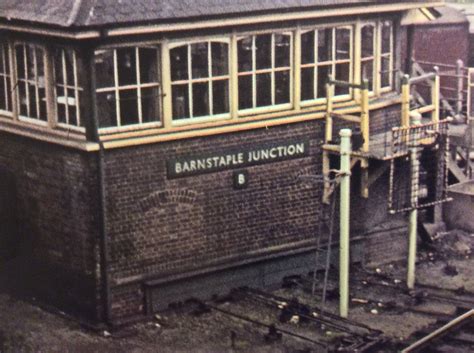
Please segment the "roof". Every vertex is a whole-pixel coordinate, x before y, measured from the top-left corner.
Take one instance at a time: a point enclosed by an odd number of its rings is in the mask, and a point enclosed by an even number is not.
[[[467,23],[468,19],[463,12],[459,10],[449,6],[445,6],[443,7],[435,7],[435,11],[439,13],[439,17],[429,23],[430,25],[453,24]]]
[[[162,22],[163,23],[185,19],[233,16],[241,16],[247,14],[252,14],[302,10],[316,10],[320,8],[343,6],[363,6],[381,4],[407,2],[429,4],[440,1],[436,0],[389,1],[385,0],[33,0],[0,0],[0,17],[9,21],[24,21],[46,25],[65,27],[93,27]]]
[[[449,6],[458,10],[466,17],[469,22],[470,26],[470,33],[474,33],[474,4],[470,4],[466,3],[467,4],[450,3]]]

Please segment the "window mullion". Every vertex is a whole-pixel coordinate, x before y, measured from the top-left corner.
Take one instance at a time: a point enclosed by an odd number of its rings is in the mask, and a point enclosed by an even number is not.
[[[121,126],[121,119],[120,104],[119,85],[118,66],[117,49],[113,49],[114,71],[114,82],[115,96],[116,114],[116,118],[117,126]]]
[[[25,91],[27,110],[27,116],[29,117],[31,116],[30,112],[31,112],[30,104],[29,87],[29,82],[28,77],[29,79],[28,68],[28,61],[26,49],[26,44],[23,44],[23,51],[24,55],[23,55],[24,75],[24,81]],[[21,101],[21,99],[18,100]]]
[[[140,60],[139,49],[137,46],[135,49],[135,54],[136,58],[135,63],[136,61],[136,74],[137,80],[136,78],[137,86],[137,102],[136,102],[138,110],[138,114],[139,124],[143,123],[142,122],[142,97],[141,86],[140,65]]]
[[[18,64],[17,63],[16,52],[14,43],[11,42],[7,44],[9,50],[8,52],[8,56],[10,71],[10,80],[11,98],[13,119],[18,121],[19,113],[19,85],[17,68]]]
[[[76,107],[76,114],[77,126],[81,126],[81,115],[80,106],[79,89],[79,85],[77,71],[77,63],[76,52],[74,49],[72,53],[73,55],[73,66],[74,86],[75,101]]]
[[[188,103],[189,109],[189,118],[193,118],[193,91],[192,93],[193,87],[193,83],[192,78],[193,80],[192,73],[192,56],[191,58],[192,53],[191,49],[191,45],[187,45],[188,57],[188,85],[188,99],[189,105]]]
[[[34,83],[35,90],[36,104],[36,109],[37,119],[41,120],[40,113],[40,100],[39,89],[38,64],[36,48],[33,50],[34,70],[34,78],[35,76]]]
[[[63,85],[65,101],[64,107],[65,109],[66,124],[69,124],[70,119],[69,118],[69,111],[68,107],[69,103],[68,88],[67,74],[66,67],[66,60],[65,56],[66,56],[65,50],[61,50],[61,55],[63,78]]]
[[[275,105],[275,34],[272,34],[271,37],[271,74],[271,101],[272,105]]]
[[[256,44],[256,36],[252,36],[252,94],[253,108],[257,107],[256,92],[257,87],[256,82],[257,77],[256,70],[256,49],[257,51]]]
[[[208,69],[209,77],[208,86],[209,94],[208,92],[209,106],[209,110],[210,116],[214,115],[213,110],[213,85],[212,64],[211,43],[209,40],[208,45]]]
[[[8,49],[8,46],[2,44],[3,48],[2,49],[2,58],[1,58],[4,70],[3,77],[3,83],[5,95],[5,106],[7,111],[10,111],[9,102],[10,93],[8,89],[7,80],[8,74],[7,76],[8,71],[7,70],[6,55],[8,52],[6,54],[5,49],[9,50]]]
[[[319,63],[318,59],[319,51],[319,30],[314,30],[314,49],[313,53],[314,57],[313,81],[313,99],[319,98],[318,97],[318,85],[319,71],[318,73],[319,67]]]

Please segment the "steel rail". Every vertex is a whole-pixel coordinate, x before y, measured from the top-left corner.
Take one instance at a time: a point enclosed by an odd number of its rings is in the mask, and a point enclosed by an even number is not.
[[[401,351],[401,353],[411,353],[418,352],[422,349],[428,346],[436,340],[452,332],[468,322],[474,318],[474,309],[473,309],[456,318],[445,325],[432,332],[432,333],[413,343],[413,344]]]

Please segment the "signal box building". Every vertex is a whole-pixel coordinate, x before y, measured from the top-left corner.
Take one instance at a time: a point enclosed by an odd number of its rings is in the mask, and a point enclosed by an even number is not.
[[[401,57],[402,19],[419,8],[442,5],[435,1],[322,0],[242,1],[177,1],[3,0],[0,4],[0,155],[2,247],[21,256],[25,282],[34,296],[93,320],[117,323],[148,315],[174,302],[194,296],[207,296],[241,285],[269,286],[288,274],[312,271],[316,240],[328,233],[318,230],[324,202],[332,191],[317,179],[337,167],[337,131],[346,125],[364,137],[358,160],[354,159],[351,237],[353,241],[353,261],[375,261],[402,255],[397,246],[405,243],[406,225],[387,212],[387,172],[384,151],[373,142],[375,137],[401,124],[400,69],[406,58]],[[325,85],[330,78],[346,85]]]

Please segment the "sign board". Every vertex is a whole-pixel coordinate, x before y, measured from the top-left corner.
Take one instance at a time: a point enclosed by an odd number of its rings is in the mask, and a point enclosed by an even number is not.
[[[226,149],[215,153],[203,155],[192,155],[175,158],[167,161],[167,174],[170,179],[188,176],[214,172],[257,165],[304,157],[309,155],[309,140],[306,139],[302,140],[291,140],[267,143],[266,144],[236,147],[231,149]]]

